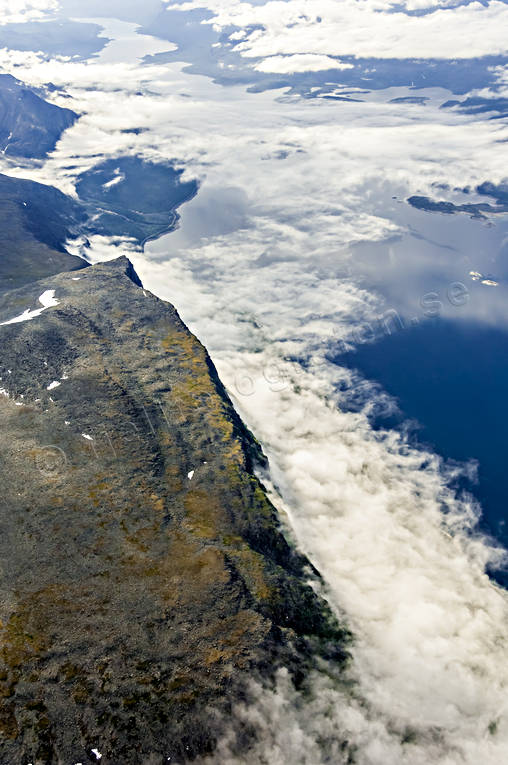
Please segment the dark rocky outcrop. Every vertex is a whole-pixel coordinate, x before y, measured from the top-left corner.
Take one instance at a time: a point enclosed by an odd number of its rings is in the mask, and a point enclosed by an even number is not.
[[[279,665],[288,666],[297,684],[320,656],[342,663],[347,636],[306,581],[311,576],[306,560],[290,548],[279,528],[277,515],[251,468],[262,456],[258,445],[237,416],[205,349],[181,322],[175,309],[142,289],[129,261],[121,259],[79,273],[63,274],[0,296],[0,323],[38,307],[38,297],[51,289],[58,303],[29,321],[0,326],[0,424],[1,515],[0,560],[0,762],[5,765],[97,762],[92,749],[101,751],[103,765],[186,762],[213,749],[220,725],[211,710],[226,713],[238,698],[245,698],[247,678],[260,677],[267,683]]]
[[[474,191],[482,196],[486,196],[495,200],[495,204],[488,202],[481,202],[456,204],[445,200],[436,201],[424,196],[411,196],[407,201],[414,208],[430,212],[438,212],[446,214],[467,213],[473,218],[486,219],[488,215],[497,214],[505,214],[508,210],[508,188],[506,183],[496,185],[489,182],[484,182],[476,187]],[[460,190],[465,194],[469,194],[472,190],[468,187]]]

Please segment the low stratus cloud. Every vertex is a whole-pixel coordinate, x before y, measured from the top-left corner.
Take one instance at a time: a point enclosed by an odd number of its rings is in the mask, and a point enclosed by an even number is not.
[[[58,0],[1,0],[0,5],[0,25],[38,20],[43,19],[58,9]]]
[[[431,11],[440,8],[455,8],[461,5],[466,5],[476,0],[403,0],[403,2],[391,2],[392,8],[403,9],[409,12],[413,11]]]
[[[354,68],[352,64],[342,62],[329,56],[314,54],[296,54],[287,56],[271,56],[263,60],[254,66],[257,71],[279,73],[285,74],[297,72],[329,70],[334,69],[341,70]]]
[[[385,58],[469,58],[507,53],[508,47],[505,31],[508,24],[508,6],[500,0],[492,0],[487,5],[478,2],[462,5],[439,3],[433,12],[423,15],[409,15],[387,0],[319,0],[293,0],[289,3],[284,0],[273,0],[261,5],[231,0],[191,0],[173,8],[184,10],[195,8],[208,8],[215,15],[207,22],[222,30],[233,26],[245,31],[244,39],[233,47],[244,57],[264,59],[275,56],[304,54]],[[426,0],[423,4],[414,1],[406,4],[408,10],[435,7]]]
[[[432,193],[434,182],[462,185],[501,180],[507,161],[506,128],[500,123],[448,112],[433,103],[422,109],[377,101],[347,104],[285,98],[284,92],[248,93],[241,87],[226,88],[183,71],[183,64],[143,66],[142,55],[168,44],[136,34],[132,25],[107,25],[106,35],[118,39],[86,64],[34,56],[16,61],[15,75],[37,86],[50,81],[66,89],[72,100],[54,92],[52,99],[83,114],[42,167],[15,166],[3,157],[2,170],[53,183],[72,193],[76,174],[106,158],[134,152],[153,160],[173,159],[203,181],[200,194],[182,209],[182,229],[147,247],[145,254],[132,252],[132,241],[96,238],[89,253],[94,261],[129,251],[147,288],[175,304],[189,325],[207,345],[237,406],[270,455],[273,496],[291,532],[322,573],[332,607],[351,624],[356,636],[350,690],[316,675],[307,696],[297,693],[283,672],[274,691],[255,688],[256,706],[234,710],[238,719],[255,721],[264,739],[244,762],[317,765],[326,762],[322,741],[348,737],[361,765],[500,765],[508,748],[508,596],[484,575],[486,563],[499,561],[499,553],[473,530],[479,509],[471,499],[457,497],[448,489],[453,470],[433,455],[412,448],[400,433],[373,431],[368,421],[369,400],[358,414],[343,411],[339,386],[355,383],[351,373],[326,361],[337,340],[384,310],[383,299],[356,278],[353,243],[370,242],[389,248],[389,238],[405,232],[404,224],[381,212],[375,200],[381,194]],[[227,736],[220,746],[217,763],[236,763]],[[331,3],[315,1],[313,14],[325,16]],[[285,3],[287,14],[299,14],[304,2]],[[7,67],[14,54],[3,50],[0,62]],[[281,55],[287,56],[285,33],[282,29]],[[138,135],[121,131],[140,127],[147,129]],[[340,753],[331,749],[331,761],[340,763]],[[221,12],[231,13],[232,3],[224,3]],[[256,10],[270,15],[270,3]],[[383,15],[388,5],[373,2]],[[294,55],[313,53],[303,46]]]

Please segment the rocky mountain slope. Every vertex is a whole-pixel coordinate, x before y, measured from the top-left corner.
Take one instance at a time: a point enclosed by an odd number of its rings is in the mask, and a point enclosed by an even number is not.
[[[82,269],[88,265],[84,260],[69,254],[66,248],[67,240],[74,239],[82,243],[85,253],[88,238],[97,234],[130,238],[140,246],[147,240],[173,228],[178,220],[177,208],[197,193],[197,182],[181,182],[182,170],[176,170],[170,165],[159,165],[136,158],[121,158],[96,166],[78,177],[76,198],[69,197],[54,187],[0,173],[0,293],[66,270]]]
[[[32,158],[42,158],[53,150],[62,133],[77,120],[78,115],[69,109],[64,109],[44,100],[36,90],[28,87],[9,74],[0,74],[0,150],[4,155]]]
[[[71,255],[65,250],[65,243],[71,232],[86,220],[86,215],[79,203],[52,187],[28,180],[0,174],[0,229],[2,233],[0,240],[0,293],[66,270],[79,270],[87,265],[82,259]]]
[[[264,459],[256,442],[235,413],[205,349],[183,324],[174,308],[144,291],[128,260],[121,260],[55,276],[0,296],[0,468],[4,479],[0,501],[2,532],[0,539],[0,761],[5,765],[97,762],[99,751],[102,765],[137,765],[187,762],[213,749],[222,727],[216,712],[225,714],[238,699],[248,698],[247,680],[256,676],[268,683],[279,665],[288,666],[297,685],[321,656],[340,666],[346,658],[347,635],[306,581],[311,574],[307,561],[291,549],[281,532],[276,514],[253,471],[254,462]],[[238,752],[256,732],[246,729]]]

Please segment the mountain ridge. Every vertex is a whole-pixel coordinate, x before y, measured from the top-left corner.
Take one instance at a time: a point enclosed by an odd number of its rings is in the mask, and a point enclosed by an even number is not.
[[[278,667],[287,666],[298,684],[320,660],[332,660],[336,668],[346,664],[349,635],[307,582],[313,576],[310,564],[285,541],[276,512],[252,468],[263,457],[258,444],[238,417],[203,346],[182,323],[175,309],[144,290],[128,258],[120,259],[75,273],[60,274],[0,296],[0,317],[3,323],[32,308],[38,296],[51,294],[52,304],[31,320],[0,326],[0,420],[4,437],[0,445],[0,463],[11,480],[0,501],[4,537],[0,544],[4,570],[0,592],[0,759],[8,765],[27,760],[34,763],[94,762],[93,747],[101,751],[104,765],[183,762],[214,751],[224,717],[238,700],[248,698],[249,680],[259,678],[269,684]],[[256,734],[246,730],[237,744],[239,753]]]

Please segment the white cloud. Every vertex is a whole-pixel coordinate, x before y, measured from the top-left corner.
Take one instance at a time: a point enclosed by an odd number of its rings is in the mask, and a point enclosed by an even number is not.
[[[58,0],[0,0],[0,25],[11,23],[16,23],[43,19],[58,9]]]
[[[233,48],[247,58],[264,58],[283,55],[313,54],[325,56],[345,56],[389,58],[468,58],[506,53],[508,49],[505,31],[508,24],[508,6],[500,0],[493,0],[486,6],[478,1],[456,7],[454,3],[441,3],[433,13],[417,16],[394,10],[394,3],[386,0],[318,0],[293,0],[289,3],[282,0],[275,0],[259,5],[231,0],[192,0],[177,7],[183,10],[200,7],[212,10],[215,14],[209,22],[219,29],[224,29],[232,25],[244,30],[246,38]],[[426,0],[423,5],[418,2],[406,3],[407,10],[431,7],[435,4]]]
[[[320,765],[320,736],[346,732],[362,765],[500,765],[508,746],[507,669],[508,597],[484,576],[484,565],[497,554],[467,529],[474,524],[476,507],[451,495],[438,458],[412,450],[398,434],[373,432],[364,411],[357,414],[342,412],[335,384],[350,380],[350,373],[327,363],[323,355],[335,339],[382,310],[381,299],[355,280],[353,242],[382,242],[405,228],[375,203],[377,194],[431,193],[434,181],[460,185],[501,180],[508,160],[505,126],[439,110],[439,101],[419,110],[376,101],[346,105],[284,98],[283,92],[248,94],[242,87],[221,88],[204,77],[187,75],[180,64],[141,66],[141,52],[158,46],[140,35],[135,57],[120,43],[88,64],[30,57],[20,63],[16,76],[36,84],[52,81],[68,90],[73,101],[54,95],[55,100],[85,113],[42,167],[30,167],[30,176],[72,190],[75,175],[103,158],[133,151],[153,159],[175,158],[204,181],[200,194],[182,210],[182,229],[132,257],[147,288],[176,304],[184,319],[207,345],[240,411],[270,454],[276,501],[288,514],[295,535],[324,576],[333,608],[346,615],[357,635],[352,676],[356,683],[353,696],[317,677],[310,698],[304,702],[281,675],[275,694],[259,690],[258,706],[236,713],[255,717],[266,735],[249,762],[289,763],[306,751],[308,765]],[[116,256],[129,242],[96,237],[91,253],[94,261]],[[294,355],[310,362],[307,371],[287,360]],[[4,158],[4,170],[26,176],[28,168],[9,166]],[[291,31],[283,27],[280,41],[284,56]],[[295,0],[288,12],[298,14],[304,4]],[[232,762],[225,738],[222,763]],[[132,28],[118,27],[116,32],[133,38]],[[270,3],[256,8],[260,14],[271,14]],[[138,135],[121,131],[139,127],[149,128]],[[4,50],[1,61],[7,67],[10,54]],[[295,55],[313,53],[302,46]]]
[[[185,259],[154,264],[149,257],[134,260],[145,285],[177,303],[184,318],[207,344],[240,413],[262,442],[269,455],[273,480],[286,500],[273,499],[287,513],[299,543],[325,577],[336,613],[347,615],[357,637],[352,675],[363,704],[336,691],[325,704],[316,684],[317,705],[303,708],[291,691],[263,699],[261,708],[249,712],[261,716],[262,744],[244,759],[221,753],[216,762],[256,763],[265,760],[287,765],[297,741],[306,740],[300,762],[315,765],[329,761],[317,744],[327,726],[344,733],[359,750],[360,763],[403,765],[476,765],[480,759],[488,765],[497,765],[508,744],[505,703],[508,675],[502,668],[506,650],[507,598],[482,573],[490,553],[487,545],[460,532],[475,522],[475,506],[457,501],[446,488],[437,457],[410,450],[399,435],[373,433],[364,415],[343,413],[335,406],[332,382],[342,371],[317,360],[308,374],[283,360],[286,354],[315,345],[298,318],[310,310],[313,297],[328,307],[334,296],[338,309],[351,313],[361,296],[336,282],[334,294],[323,279],[312,294],[313,269],[310,265],[307,283],[289,261],[253,276],[254,263],[240,243],[246,232],[209,251],[190,252]],[[497,735],[491,738],[487,726],[499,719]],[[401,741],[412,730],[413,743],[407,747]],[[295,735],[294,744],[285,746],[286,736]],[[285,710],[280,719],[275,710]]]
[[[394,2],[392,3],[393,7],[399,6],[405,10],[410,12],[413,11],[425,11],[434,10],[438,8],[453,8],[467,4],[467,0],[406,0],[400,3]]]
[[[288,73],[334,69],[342,70],[354,68],[352,64],[345,63],[331,57],[315,54],[297,54],[288,56],[271,56],[264,59],[254,67],[257,71],[287,74]]]

